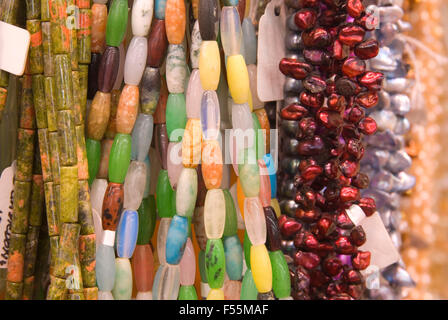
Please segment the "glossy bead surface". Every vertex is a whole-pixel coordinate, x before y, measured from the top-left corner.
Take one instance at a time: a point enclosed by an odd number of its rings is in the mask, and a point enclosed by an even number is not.
[[[91,190],[91,200],[92,210],[96,210],[97,212],[101,213],[102,209],[103,201],[108,184],[107,180],[105,179],[94,179],[92,183],[90,190]]]
[[[139,218],[139,228],[137,242],[138,245],[144,245],[149,243],[154,233],[157,218],[156,205],[156,201],[154,195],[149,195],[143,199],[138,210]]]
[[[219,288],[220,289],[214,289],[212,288],[209,292],[207,296],[207,300],[224,300],[225,296],[224,297],[224,292],[223,290]]]
[[[194,285],[181,285],[179,289],[179,293],[178,300],[198,300],[198,295],[197,297],[196,288],[195,289]],[[182,268],[181,271],[182,273]]]
[[[243,300],[257,300],[257,297],[258,293],[257,288],[255,285],[251,270],[247,269],[242,280],[241,293],[240,299]]]
[[[208,239],[217,239],[221,238],[224,230],[226,209],[225,206],[225,200],[223,192],[221,189],[212,189],[207,191],[204,207],[204,222],[206,234]]]
[[[113,0],[110,6],[107,20],[106,33],[106,44],[110,46],[118,47],[120,45],[124,38],[126,31],[128,19],[128,2],[125,0]]]
[[[166,108],[166,123],[168,136],[170,142],[177,142],[181,141],[183,134],[183,130],[178,130],[185,128],[187,120],[186,112],[185,97],[183,93],[173,94],[169,93]]]
[[[140,100],[141,110],[143,114],[151,115],[155,112],[160,95],[161,83],[160,73],[158,68],[147,67],[144,71],[141,81],[140,90]]]
[[[256,246],[259,245],[264,244],[266,240],[266,223],[263,208],[260,201],[258,197],[248,197],[244,199],[244,216],[247,234],[252,244]]]
[[[115,255],[113,246],[107,246],[102,244],[98,244],[96,251],[96,275],[98,287],[99,291],[112,291],[114,287],[115,275]]]
[[[134,36],[141,36],[143,37],[147,36],[151,25],[153,13],[154,1],[152,0],[137,0],[133,2],[131,19],[132,27],[132,32]]]
[[[186,244],[183,256],[180,262],[180,284],[183,286],[190,286],[194,285],[196,268],[196,259],[194,250],[193,245],[190,238],[188,238]]]
[[[225,253],[222,241],[221,239],[208,239],[207,244],[205,258],[205,263],[208,283],[211,289],[217,289],[223,286],[226,269],[225,262]]]
[[[188,168],[183,168],[181,172],[177,186],[176,193],[176,213],[181,216],[188,217],[192,217],[195,207],[198,188],[198,180],[197,173],[196,169]]]
[[[131,156],[133,160],[144,161],[148,154],[152,139],[154,125],[153,120],[153,116],[141,113],[138,116],[132,131],[132,141]]]
[[[147,41],[145,37],[139,36],[134,36],[131,41],[127,49],[126,57],[124,68],[124,80],[126,84],[131,85],[138,86],[142,77],[145,68],[147,55]]]
[[[167,169],[168,173],[169,181],[173,189],[176,189],[179,178],[183,168],[182,161],[181,150],[182,152],[182,142],[170,142],[168,146],[167,165]]]
[[[242,37],[242,30],[240,22],[240,18],[236,7],[232,6],[226,6],[222,8],[220,22],[220,37],[224,51],[225,55],[228,56],[240,54],[241,49]]]
[[[202,40],[199,29],[199,23],[197,19],[194,24],[191,36],[191,42],[190,53],[191,65],[193,69],[195,69],[199,68],[199,57]]]
[[[183,254],[185,248],[185,244],[188,236],[188,218],[176,215],[172,219],[168,231],[166,241],[166,261],[168,264],[175,265],[179,264]]]
[[[249,64],[251,65],[247,65],[247,67],[249,78],[250,89],[253,107],[254,110],[257,109],[263,108],[264,104],[260,99],[258,95],[257,86],[257,66],[254,64]]]
[[[199,119],[188,119],[185,129],[182,141],[182,162],[183,166],[190,168],[196,168],[200,162],[201,158],[202,134],[201,125]]]
[[[223,172],[223,168],[222,153],[218,140],[205,140],[202,145],[202,157],[201,170],[205,185],[207,189],[215,189],[220,187],[222,182]]]
[[[129,134],[131,133],[138,113],[139,97],[139,88],[134,85],[128,85],[126,84],[123,89],[121,93],[118,105],[117,111],[116,124],[118,133]]]
[[[127,209],[136,211],[139,207],[143,198],[143,194],[145,189],[146,183],[146,173],[149,168],[147,168],[145,162],[139,161],[131,161],[129,166],[127,172],[124,182],[124,208]]]
[[[242,25],[242,29],[244,49],[244,55],[245,61],[247,65],[255,65],[257,60],[257,39],[255,29],[250,18],[244,18]]]
[[[204,140],[215,140],[218,138],[220,127],[220,110],[218,97],[215,91],[204,91],[201,102],[201,118],[202,132]]]
[[[133,286],[132,277],[132,270],[131,265],[129,259],[125,258],[115,258],[115,282],[114,287],[112,292],[115,300],[130,300],[132,295],[132,284]]]
[[[86,139],[86,149],[88,162],[89,176],[89,183],[91,184],[95,178],[99,168],[101,152],[101,145],[99,141],[90,139]]]
[[[241,280],[243,269],[243,253],[241,245],[239,239],[237,235],[235,235],[228,237],[224,237],[223,242],[225,253],[226,272],[230,280]]]
[[[279,298],[283,298],[287,297],[291,295],[291,281],[290,276],[289,269],[283,254],[281,250],[277,250],[269,253],[270,259],[272,267],[272,288],[276,297]]]
[[[259,244],[261,245],[252,246],[250,255],[251,265],[251,269],[255,285],[257,288],[258,292],[263,293],[270,291],[272,288],[272,270],[268,252],[264,244]]]
[[[198,16],[199,27],[201,38],[205,41],[209,41],[216,40],[219,30],[219,16],[220,12],[218,2],[215,0],[209,1],[199,1]]]
[[[131,258],[133,254],[136,244],[138,232],[138,225],[139,221],[137,212],[133,210],[125,210],[121,215],[119,223],[117,229],[116,239],[117,247],[117,253],[118,257],[123,258]]]
[[[103,202],[102,207],[102,226],[104,230],[110,230],[115,231],[117,227],[119,220],[120,214],[123,207],[124,195],[123,184],[117,183],[109,182],[105,193]]]
[[[170,44],[181,44],[184,38],[185,29],[186,23],[186,14],[185,5],[183,0],[166,0],[165,21],[167,38]]]
[[[159,217],[164,218],[170,218],[175,215],[176,209],[173,205],[174,201],[173,202],[174,192],[170,184],[167,170],[161,170],[159,173],[157,182],[156,193],[156,200]]]
[[[137,291],[142,292],[150,291],[152,288],[154,277],[154,259],[152,250],[149,244],[143,245],[137,245],[134,252],[132,264],[136,285]]]
[[[91,104],[90,109],[89,115],[87,119],[87,137],[91,139],[100,141],[103,137],[106,131],[110,115],[111,97],[111,93],[104,93],[100,91],[97,91]]]
[[[150,33],[148,37],[148,48],[147,65],[154,68],[159,68],[162,64],[165,58],[165,54],[168,46],[168,41],[166,36],[165,21],[158,18],[154,19],[152,27]],[[159,1],[155,3],[160,2],[164,0]]]
[[[166,249],[167,237],[169,229],[171,224],[172,218],[161,218],[157,235],[157,252],[159,263],[162,265],[166,264]]]
[[[109,158],[111,149],[113,144],[113,139],[103,139],[101,142],[101,147],[100,160],[99,167],[97,175],[97,178],[106,179],[107,179],[108,175]]]
[[[188,119],[200,119],[201,115],[201,103],[203,96],[204,90],[203,90],[200,78],[200,73],[198,69],[193,69],[189,79],[186,94],[186,111]]]
[[[199,66],[200,78],[203,90],[215,91],[218,87],[221,69],[220,55],[217,42],[215,41],[202,41],[201,48],[200,47]]]
[[[120,55],[118,47],[107,46],[102,56],[101,62],[99,66],[98,75],[98,89],[102,92],[109,93],[112,89],[118,74],[119,65],[120,59]]]
[[[235,235],[237,233],[238,225],[237,215],[235,205],[233,201],[233,199],[229,191],[230,190],[224,189],[223,191],[225,199],[226,213],[225,227],[224,229],[223,236],[227,237]]]
[[[154,14],[157,19],[161,19],[163,21],[165,18],[165,14],[166,4],[167,0],[155,0]]]
[[[259,169],[254,148],[246,148],[240,152],[238,162],[239,163],[238,168],[239,175],[242,188],[246,197],[254,197],[258,196],[260,189],[260,182]]]
[[[183,93],[186,79],[187,75],[186,64],[185,47],[181,44],[170,44],[168,47],[168,51],[166,61],[166,77],[168,89],[169,93]]]
[[[91,8],[92,12],[92,19],[91,42],[91,51],[97,53],[102,53],[105,48],[105,40],[107,20],[107,6],[103,4],[94,3]]]
[[[130,163],[131,153],[131,137],[129,134],[125,134],[117,133],[114,139],[114,142],[111,149],[109,160],[109,181],[116,183],[123,183]]]
[[[247,103],[249,99],[250,86],[249,83],[249,77],[247,69],[246,64],[242,55],[238,54],[238,55],[229,56],[227,59],[227,77],[229,88],[230,93],[235,103],[240,104]]]

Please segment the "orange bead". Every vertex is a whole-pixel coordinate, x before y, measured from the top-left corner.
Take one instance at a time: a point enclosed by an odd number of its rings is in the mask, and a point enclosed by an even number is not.
[[[100,163],[97,175],[96,177],[99,179],[107,179],[108,177],[108,173],[109,157],[111,148],[113,144],[113,139],[103,139],[101,143],[101,156]]]
[[[186,11],[185,7],[184,0],[167,0],[166,4],[165,15],[166,35],[167,33],[168,42],[171,44],[181,44],[184,38],[186,22]]]
[[[116,123],[117,133],[130,134],[133,128],[138,113],[139,99],[139,90],[138,86],[130,85],[126,84],[123,89],[120,98],[117,110],[117,114]]]
[[[218,141],[214,140],[206,140],[203,142],[202,155],[202,166],[201,164],[202,174],[205,185],[207,189],[213,189],[220,188],[221,183],[223,174],[223,169],[222,152]]]
[[[136,245],[133,256],[133,269],[137,291],[142,292],[151,291],[153,283],[154,277],[154,259],[152,250],[150,244],[144,245]]]
[[[263,133],[264,140],[265,144],[265,151],[266,149],[268,153],[270,149],[270,125],[266,110],[263,108],[254,111],[259,121],[262,130],[264,130]]]
[[[241,184],[239,176],[237,179],[237,200],[239,209],[241,213],[243,220],[244,218],[244,200],[245,198],[243,190]]]
[[[182,163],[184,167],[191,168],[196,168],[199,163],[201,158],[201,154],[202,134],[201,123],[199,119],[188,119],[185,129],[182,141]]]
[[[107,16],[107,6],[104,4],[100,4],[94,3],[91,9],[92,11],[92,19],[91,42],[91,52],[96,53],[102,53],[104,50],[106,45],[105,38],[106,34]]]

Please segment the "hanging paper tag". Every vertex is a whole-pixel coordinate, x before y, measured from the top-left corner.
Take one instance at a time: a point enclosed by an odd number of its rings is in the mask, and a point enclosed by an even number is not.
[[[279,62],[285,55],[285,46],[284,41],[285,37],[286,15],[286,10],[284,5],[284,1],[278,0],[272,0],[266,7],[264,15],[260,18],[259,25],[258,39],[257,58],[257,90],[260,100],[264,102],[270,101],[283,100],[284,96],[283,89],[285,78],[279,69]],[[278,14],[276,16],[276,7]]]
[[[26,60],[30,43],[30,33],[26,30],[1,21],[0,22],[0,69],[16,75],[22,75],[25,69]]]
[[[13,191],[14,183],[13,183],[15,171],[15,160],[10,167],[5,168],[0,177],[0,268],[7,268],[7,264],[9,249],[9,244],[11,223],[12,219],[13,207]]]

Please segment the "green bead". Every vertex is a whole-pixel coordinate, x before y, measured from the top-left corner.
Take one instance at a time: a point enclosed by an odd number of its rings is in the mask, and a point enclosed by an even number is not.
[[[256,156],[256,151],[254,147],[252,148],[245,148],[241,153],[240,151],[238,162],[239,160],[238,170],[241,184],[245,197],[256,197],[259,195],[260,185],[259,169]]]
[[[205,263],[205,251],[201,250],[200,250],[198,255],[199,273],[200,271],[201,282],[206,283],[208,283],[207,276],[206,268]]]
[[[247,231],[245,231],[245,234],[243,244],[244,258],[245,256],[246,265],[248,269],[251,269],[250,262],[250,249],[252,245],[247,233]]]
[[[223,189],[223,192],[225,200],[226,215],[225,218],[225,225],[223,235],[224,237],[228,236],[232,236],[236,234],[237,232],[238,225],[237,216],[235,205],[232,197],[228,189]]]
[[[241,289],[241,294],[240,299],[243,300],[257,300],[258,291],[255,285],[251,270],[247,269],[245,274],[243,278]]]
[[[269,256],[271,261],[272,271],[272,286],[274,294],[278,298],[283,298],[287,297],[291,295],[291,286],[289,269],[283,254],[281,250],[276,250],[278,251],[269,252]]]
[[[111,148],[109,159],[109,181],[116,183],[123,183],[130,163],[131,155],[131,135],[118,133],[115,136],[113,144]]]
[[[159,173],[156,189],[156,202],[157,206],[158,214],[160,218],[172,218],[176,214],[175,209],[175,202],[174,191],[171,186],[169,181],[168,174],[167,170],[162,169]]]
[[[183,130],[175,130],[178,129],[185,129],[187,121],[186,108],[185,94],[181,93],[176,94],[170,93],[167,100],[166,107],[166,123],[168,138],[170,142],[181,142],[183,134]]]
[[[264,146],[264,141],[263,132],[258,118],[255,113],[252,113],[254,131],[255,133],[255,143],[257,159],[262,159],[265,153]]]
[[[106,45],[111,46],[119,47],[124,38],[126,32],[128,19],[128,0],[113,0],[110,7],[107,20],[106,33]]]
[[[178,301],[179,300],[198,300],[198,298],[195,287],[192,285],[187,286],[181,285],[179,291]]]
[[[115,300],[130,300],[132,296],[132,285],[133,287],[132,278],[132,270],[131,265],[129,259],[123,258],[115,258],[115,278],[114,287],[112,292]]]
[[[142,245],[149,244],[151,238],[154,232],[156,220],[156,208],[155,199],[153,195],[149,195],[148,198],[144,198],[138,210],[139,220],[139,227],[137,241],[137,245]]]
[[[222,239],[208,239],[206,248],[205,257],[205,264],[207,276],[208,281],[210,288],[215,289],[221,288],[223,286],[225,274],[225,254]]]
[[[86,148],[88,164],[89,180],[89,185],[91,185],[96,176],[99,169],[100,162],[101,158],[101,145],[100,141],[95,140],[91,139],[86,139]]]

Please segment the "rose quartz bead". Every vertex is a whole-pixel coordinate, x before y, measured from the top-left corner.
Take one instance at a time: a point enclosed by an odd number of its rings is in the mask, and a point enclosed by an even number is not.
[[[266,240],[266,225],[264,213],[259,197],[249,197],[244,199],[244,215],[246,230],[249,238],[253,246],[264,244]]]
[[[204,90],[203,91],[202,85],[200,80],[199,71],[198,69],[194,69],[190,76],[186,93],[186,106],[187,118],[192,119],[199,119],[201,111],[201,103]]]
[[[133,258],[133,269],[137,291],[141,292],[150,291],[152,288],[154,276],[154,259],[152,250],[150,244],[144,245],[137,245],[134,251]]]
[[[183,168],[181,150],[182,152],[182,142],[171,142],[168,144],[167,159],[167,168],[169,180],[172,187],[174,190],[177,186],[177,183],[179,179],[181,172]]]
[[[190,238],[188,238],[186,244],[183,256],[180,262],[180,284],[185,286],[194,285],[196,268],[196,259],[194,249]]]

